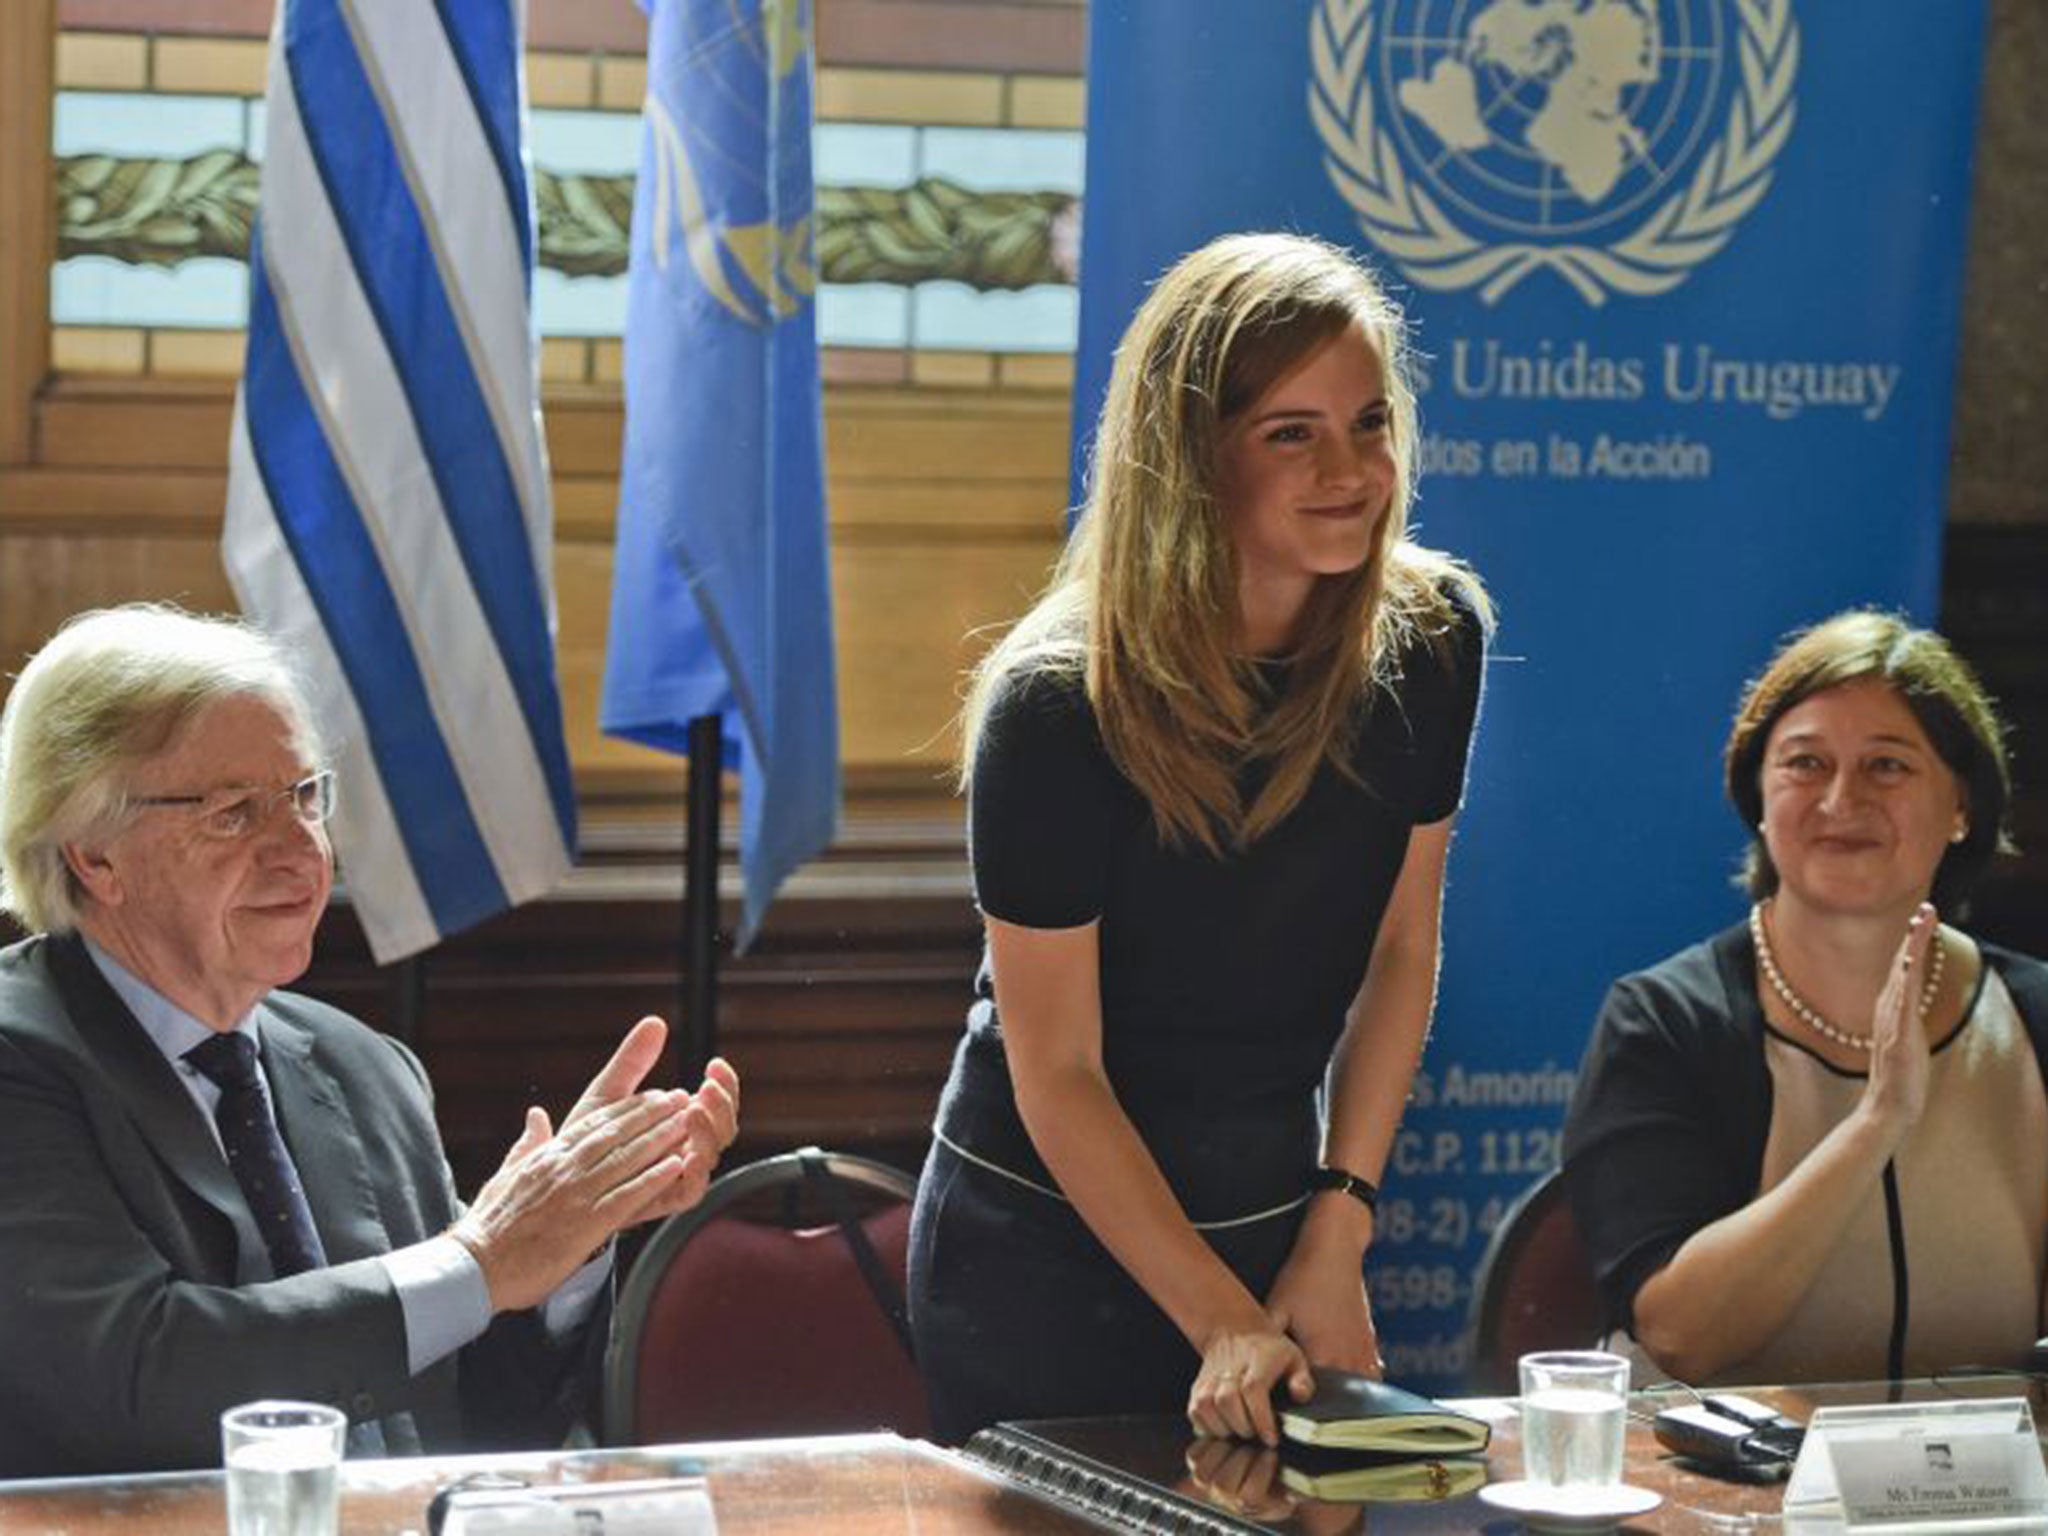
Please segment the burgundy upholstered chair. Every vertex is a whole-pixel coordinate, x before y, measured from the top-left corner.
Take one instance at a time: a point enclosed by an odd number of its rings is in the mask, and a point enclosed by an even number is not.
[[[1552,1171],[1527,1190],[1501,1220],[1482,1259],[1474,1291],[1468,1383],[1473,1392],[1513,1394],[1519,1390],[1516,1362],[1521,1354],[1537,1350],[1593,1347],[1603,1332],[1603,1307],[1559,1171]]]
[[[912,1361],[902,1304],[912,1177],[870,1159],[806,1148],[729,1171],[715,1180],[698,1208],[663,1223],[639,1257],[621,1292],[606,1373],[604,1430],[607,1443],[619,1445],[890,1429],[911,1437],[928,1431],[924,1394]]]

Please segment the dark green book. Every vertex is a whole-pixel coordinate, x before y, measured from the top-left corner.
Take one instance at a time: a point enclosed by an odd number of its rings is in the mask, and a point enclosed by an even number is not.
[[[1275,1397],[1285,1438],[1304,1445],[1419,1456],[1453,1455],[1483,1451],[1490,1439],[1490,1426],[1483,1420],[1449,1410],[1433,1400],[1406,1389],[1350,1372],[1322,1368],[1315,1372],[1316,1390],[1309,1402],[1295,1403],[1282,1391]]]
[[[1003,1424],[975,1435],[963,1455],[997,1478],[1117,1530],[1164,1536],[1302,1536],[1330,1529],[1326,1515],[1330,1504],[1371,1505],[1370,1531],[1414,1535],[1475,1531],[1492,1519],[1473,1494],[1488,1469],[1485,1458],[1395,1456],[1311,1449],[1284,1443],[1277,1453],[1245,1441],[1199,1440],[1179,1413]],[[1194,1470],[1211,1450],[1238,1467],[1238,1479],[1206,1483]]]
[[[1419,1457],[1403,1453],[1375,1453],[1290,1445],[1281,1452],[1280,1467],[1283,1486],[1301,1497],[1334,1502],[1424,1502],[1454,1499],[1477,1490],[1488,1478],[1488,1462],[1482,1457]]]

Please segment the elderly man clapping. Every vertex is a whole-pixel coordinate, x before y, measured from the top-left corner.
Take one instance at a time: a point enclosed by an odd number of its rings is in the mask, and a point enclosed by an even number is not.
[[[394,1454],[558,1439],[593,1376],[608,1315],[609,1237],[626,1226],[693,1205],[735,1129],[738,1081],[720,1061],[695,1093],[640,1090],[665,1041],[659,1019],[636,1024],[557,1130],[537,1107],[504,1161],[465,1209],[451,1185],[421,1064],[404,1046],[313,1000],[278,990],[305,970],[333,877],[325,824],[337,791],[301,694],[282,656],[251,629],[154,606],[82,615],[63,630],[22,671],[0,719],[0,903],[34,935],[0,956],[0,1477],[214,1464],[221,1408],[266,1395],[329,1401],[350,1413],[352,1454]]]

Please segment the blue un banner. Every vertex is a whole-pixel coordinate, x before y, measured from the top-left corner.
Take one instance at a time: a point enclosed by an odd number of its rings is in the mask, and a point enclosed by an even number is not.
[[[1440,1390],[1457,1382],[1473,1268],[1504,1205],[1557,1162],[1559,1125],[1589,1026],[1607,983],[1737,919],[1730,877],[1744,835],[1719,790],[1718,751],[1737,692],[1786,630],[1852,604],[1881,603],[1930,620],[1936,595],[1972,135],[1986,15],[1982,0],[1931,9],[1734,0],[1093,0],[1078,422],[1092,421],[1117,336],[1151,279],[1178,256],[1226,229],[1292,227],[1349,244],[1389,278],[1416,321],[1423,376],[1419,537],[1473,561],[1503,616],[1450,876],[1439,1021],[1389,1170],[1370,1272],[1392,1373]]]
[[[741,772],[744,949],[784,877],[830,843],[839,810],[838,745],[815,329],[811,159],[811,7],[807,0],[649,0],[649,82],[633,230],[626,346],[626,423],[603,724],[607,732],[676,753],[686,750],[689,720],[704,713],[722,716],[728,762]]]

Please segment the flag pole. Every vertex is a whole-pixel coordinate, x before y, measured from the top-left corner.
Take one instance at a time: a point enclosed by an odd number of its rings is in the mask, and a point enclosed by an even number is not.
[[[391,1034],[416,1052],[420,1049],[425,996],[424,969],[419,955],[415,953],[402,958],[390,970]]]
[[[714,712],[693,716],[689,723],[686,867],[683,912],[683,962],[678,1066],[684,1086],[695,1086],[716,1049],[716,940],[719,906],[718,877],[723,748],[721,715]]]
[[[841,795],[814,286],[810,4],[789,0],[641,0],[648,15],[648,81],[628,283],[625,406],[612,597],[600,718],[604,733],[692,757],[683,943],[675,1035],[679,1069],[693,1071],[717,1050],[716,946],[743,953],[783,880],[832,841]],[[741,900],[733,932],[719,940],[720,782],[728,765],[739,779]]]

